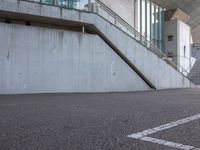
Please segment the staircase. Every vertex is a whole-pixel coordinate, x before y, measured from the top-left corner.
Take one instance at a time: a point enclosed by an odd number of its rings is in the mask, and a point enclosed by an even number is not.
[[[56,0],[52,1],[40,0],[20,0],[23,1],[30,1],[42,3],[51,5],[55,5],[61,7],[63,7],[69,9],[77,9],[91,12],[95,13],[99,15],[108,21],[115,26],[120,30],[121,30],[130,36],[143,45],[149,50],[154,53],[169,64],[178,71],[186,77],[189,73],[179,64],[176,64],[171,60],[158,48],[152,43],[149,41],[141,34],[129,24],[122,18],[116,13],[99,0],[95,0],[95,2],[88,1],[90,2],[86,3],[84,8],[76,5],[68,5],[68,3],[71,4],[71,1],[69,0],[64,3],[62,2],[64,1]]]
[[[47,4],[46,1],[35,2],[35,0],[18,0],[14,1],[10,1],[10,6],[13,2],[13,7],[10,7],[10,11],[7,11],[6,6],[8,5],[6,1],[1,3],[0,10],[0,15],[2,14],[12,19],[24,19],[24,21],[34,22],[56,26],[60,26],[64,27],[68,25],[72,26],[76,26],[78,28],[82,28],[82,32],[87,32],[99,35],[138,75],[151,89],[175,88],[188,87],[193,86],[193,83],[190,82],[186,76],[187,72],[183,67],[174,63],[160,50],[154,45],[150,42],[119,16],[100,1],[96,0],[95,3],[92,3],[80,8],[75,6],[72,8],[67,5],[61,4],[56,2],[56,0]],[[19,7],[15,9],[15,5]],[[4,8],[4,2],[6,7]],[[34,11],[28,11],[32,9]]]

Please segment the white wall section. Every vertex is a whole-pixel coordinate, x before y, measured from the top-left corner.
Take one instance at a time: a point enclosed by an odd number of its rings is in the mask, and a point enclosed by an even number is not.
[[[10,24],[0,23],[0,36],[1,34],[0,43],[1,46],[0,51],[0,94],[15,93],[38,93],[61,92],[101,92],[124,91],[146,90],[150,89],[142,79],[117,55],[99,36],[90,34],[82,34],[82,33],[38,27]]]
[[[150,89],[146,85],[113,50],[96,35],[90,35],[82,37],[75,34],[70,35],[71,32],[64,30],[64,40],[59,40],[62,34],[51,28],[47,31],[38,27],[27,27],[20,25],[17,26],[13,25],[7,25],[1,24],[1,31],[3,36],[1,36],[1,44],[6,48],[1,47],[2,56],[4,60],[1,64],[3,66],[1,72],[7,75],[1,76],[1,81],[3,89],[0,93],[5,93],[7,89],[10,92],[20,92],[15,87],[19,85],[25,89],[28,87],[23,80],[20,69],[33,71],[34,66],[33,63],[43,64],[41,68],[35,68],[35,70],[40,69],[40,72],[43,71],[45,76],[41,78],[46,80],[44,87],[49,88],[50,86],[50,92],[56,92],[55,89],[58,89],[64,92],[78,90],[83,91],[118,91],[139,90]],[[6,14],[13,12],[16,16],[22,14],[29,14],[28,19],[33,19],[35,15],[39,18],[45,16],[47,21],[51,22],[54,19],[59,19],[59,21],[68,22],[86,23],[94,25],[108,40],[120,50],[122,54],[126,56],[129,61],[134,64],[137,68],[157,89],[190,87],[194,85],[193,83],[158,56],[139,43],[131,37],[116,27],[112,24],[96,14],[74,10],[65,9],[63,8],[16,0],[7,0],[5,1],[0,1],[0,10],[6,12]],[[38,60],[27,61],[30,65],[20,65],[26,59],[35,58],[36,56],[43,60],[39,63]],[[70,72],[66,72],[60,75],[59,70],[63,71],[63,68],[72,69]],[[54,79],[49,75],[53,74],[57,77],[65,80],[59,80],[55,83]],[[71,50],[69,54],[63,55],[64,49],[61,48],[65,48]],[[71,75],[74,79],[68,82],[65,75]],[[30,81],[29,82],[37,81],[41,76],[34,72],[30,74],[35,73],[36,80]],[[14,62],[7,63],[7,57],[11,58],[13,56]],[[90,70],[97,69],[97,72],[88,73],[85,69]],[[62,83],[66,83],[64,87],[55,88]],[[15,75],[12,71],[14,68],[19,71]],[[98,84],[103,85],[100,87],[94,87]],[[8,49],[12,49],[12,56],[10,50],[8,54]],[[47,71],[46,73],[44,69],[51,69]],[[99,84],[93,82],[94,81],[98,81]],[[36,90],[41,85],[37,85]],[[70,37],[74,40],[69,41]],[[94,63],[96,66],[90,66]],[[104,63],[101,67],[98,65]],[[106,52],[110,50],[110,54]],[[114,59],[112,55],[116,55]],[[8,72],[4,71],[8,68]],[[59,41],[64,42],[59,44]],[[82,45],[78,43],[81,41]],[[55,73],[56,69],[59,71]],[[8,84],[10,86],[5,88]],[[80,61],[82,63],[76,63]],[[76,87],[80,88],[77,90]],[[69,60],[73,58],[70,62]]]

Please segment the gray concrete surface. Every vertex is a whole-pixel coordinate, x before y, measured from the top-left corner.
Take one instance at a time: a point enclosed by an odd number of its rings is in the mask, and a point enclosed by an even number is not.
[[[132,0],[113,0],[115,1],[111,0],[101,0],[103,3],[115,12],[122,18],[127,22],[133,27],[136,29],[138,29],[137,26],[137,19],[138,15],[137,17],[138,10],[137,9],[138,1]]]
[[[199,27],[200,19],[199,15],[200,13],[200,1],[198,0],[192,0],[194,1],[188,0],[149,0],[153,2],[154,2],[159,5],[167,9],[172,9],[179,8],[185,12],[191,17],[188,24],[191,26],[191,30],[194,42],[195,43],[199,43],[200,41],[200,25]]]
[[[173,59],[174,62],[180,64],[188,73],[186,71],[185,73],[186,77],[188,74],[190,70],[191,54],[191,40],[192,40],[190,36],[191,34],[190,27],[186,24],[183,22],[179,20],[171,20],[165,22],[165,54],[166,54]],[[173,40],[172,41],[168,41],[168,36],[173,36]]]
[[[191,81],[198,85],[200,85],[200,60],[198,59],[197,59],[192,67],[190,72],[188,76]]]
[[[191,52],[192,60],[193,60],[191,65],[190,72],[188,76],[191,81],[198,85],[200,85],[200,44],[193,44],[192,47]]]
[[[39,27],[0,23],[0,32],[1,38],[0,43],[1,47],[0,56],[0,75],[1,73],[0,82],[0,94],[11,93],[44,93],[67,92],[100,92],[123,91],[127,91],[150,90],[149,86],[115,53],[99,36],[91,34],[83,34],[79,32],[76,32]]]
[[[5,150],[47,150],[51,149],[62,150],[162,150],[176,150],[168,147],[132,139],[126,137],[127,135],[165,124],[174,121],[195,115],[200,113],[200,89],[180,89],[156,91],[121,93],[82,94],[46,94],[24,95],[0,95],[0,149]],[[200,147],[199,139],[200,119],[194,121],[171,129],[156,133],[154,136],[176,142],[182,142],[182,144],[188,144],[193,146]]]
[[[119,49],[120,49],[123,54],[126,55],[129,60],[148,78],[157,89],[189,87],[194,85],[186,78],[176,70],[156,55],[148,50],[143,46],[132,38],[108,22],[104,19],[95,14],[91,13],[83,12],[72,10],[64,9],[57,7],[55,7],[33,3],[21,1],[6,0],[8,1],[0,1],[0,10],[2,10],[14,12],[18,12],[28,14],[40,16],[44,16],[54,18],[59,18],[63,20],[68,20],[93,24]]]
[[[193,121],[189,123],[178,126],[168,130],[163,131],[159,133],[153,135],[151,136],[160,139],[162,139],[168,141],[172,141],[176,143],[180,143],[194,146],[195,147],[200,147],[199,141],[200,139],[200,134],[196,134],[196,133],[200,133],[200,119]],[[182,137],[184,138],[181,138]]]

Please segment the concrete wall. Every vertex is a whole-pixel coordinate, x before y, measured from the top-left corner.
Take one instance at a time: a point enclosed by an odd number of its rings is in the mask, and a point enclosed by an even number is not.
[[[95,25],[120,51],[145,75],[155,86],[158,89],[171,88],[175,88],[190,87],[194,85],[188,79],[159,57],[142,45],[122,31],[101,17],[93,13],[80,12],[80,11],[64,9],[57,7],[55,7],[27,2],[21,1],[8,0],[6,1],[0,1],[0,10],[8,11],[9,12],[14,12],[17,16],[17,13],[27,14],[31,15],[44,16],[49,17],[49,20],[54,19],[58,19],[65,21],[74,21],[87,23]],[[31,19],[31,17],[28,18]]]
[[[139,17],[137,15],[137,0],[100,0],[105,4],[111,9],[115,12],[127,22],[134,27],[136,27],[136,22],[134,21],[138,20],[135,18]]]
[[[165,24],[165,35],[164,33],[165,37],[165,53],[168,57],[172,57],[172,58],[175,63],[179,63],[176,57],[178,52],[177,50],[178,48],[177,41],[178,43],[177,27],[177,21],[175,20],[171,20],[173,21],[166,21]],[[168,36],[173,36],[173,40],[172,41],[168,41]]]
[[[190,37],[191,33],[190,27],[188,25],[181,21],[178,21],[178,33],[179,37],[178,42],[178,51],[179,51],[178,53],[180,65],[186,69],[186,70],[190,71],[190,70],[189,66],[190,68],[191,54],[191,41]],[[185,53],[184,51],[185,48]]]
[[[185,70],[190,71],[190,69],[189,69],[191,58],[190,60],[191,54],[191,46],[190,48],[191,42],[191,34],[190,27],[186,24],[183,22],[179,20],[171,20],[165,22],[165,52],[170,58],[172,55],[173,60],[175,63],[179,63]],[[173,41],[168,41],[168,36],[173,36]]]
[[[194,86],[194,84],[190,82],[187,78],[168,64],[162,59],[142,45],[132,38],[120,30],[113,26],[108,22],[105,22],[105,20],[101,18],[96,19],[95,15],[94,15],[91,20],[96,20],[91,22],[97,26],[121,51],[124,55],[126,55],[129,60],[146,76],[157,89],[176,88],[190,87]]]
[[[191,68],[190,72],[188,76],[189,79],[195,83],[195,84],[200,85],[200,44],[193,44],[192,46],[191,53],[191,57],[192,59],[191,64]]]
[[[61,30],[37,27],[32,27],[20,25],[0,23],[0,33],[1,37],[0,42],[1,47],[0,50],[0,94],[11,93],[37,93],[60,92],[100,92],[123,91],[146,90],[150,89],[146,84],[105,42],[96,35],[86,34]]]

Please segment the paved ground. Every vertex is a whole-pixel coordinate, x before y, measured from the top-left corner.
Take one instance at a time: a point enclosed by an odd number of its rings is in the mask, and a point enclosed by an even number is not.
[[[130,134],[140,132],[147,129],[152,128],[168,123],[192,116],[196,115],[200,113],[200,89],[176,89],[172,90],[122,93],[82,94],[46,94],[24,95],[16,95],[0,96],[0,149],[3,150],[161,150],[176,150],[174,148],[127,137]],[[152,134],[151,137],[188,145],[200,148],[200,118],[179,126]]]

